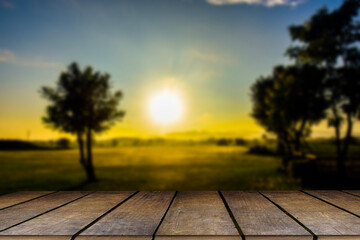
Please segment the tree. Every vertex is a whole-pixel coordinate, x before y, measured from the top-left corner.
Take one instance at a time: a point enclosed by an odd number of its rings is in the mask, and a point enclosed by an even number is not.
[[[122,91],[111,92],[109,83],[110,75],[106,73],[94,72],[90,66],[86,67],[82,72],[77,63],[72,63],[68,68],[67,72],[61,73],[55,88],[45,86],[41,88],[40,92],[42,96],[50,102],[46,110],[46,115],[42,121],[47,125],[58,130],[76,135],[79,147],[80,157],[80,162],[86,173],[88,181],[95,181],[96,179],[92,159],[92,146],[93,134],[101,132],[108,129],[124,116],[124,111],[117,109],[119,102],[122,97]],[[83,143],[86,138],[86,144]]]
[[[66,138],[61,138],[57,140],[56,143],[57,147],[64,149],[69,149],[70,147],[71,142],[70,139]]]
[[[305,64],[304,65],[286,66],[279,66],[274,68],[272,75],[265,77],[260,77],[252,87],[251,92],[253,104],[252,116],[263,126],[270,132],[274,133],[277,137],[278,145],[278,151],[283,157],[283,165],[286,169],[289,160],[293,157],[294,153],[300,153],[306,145],[305,139],[310,133],[310,127],[325,117],[325,111],[327,107],[327,103],[324,96],[322,80],[325,72],[313,65]]]
[[[353,122],[359,118],[360,112],[359,87],[360,83],[359,72],[360,53],[357,46],[360,42],[360,23],[355,21],[360,5],[360,0],[345,0],[339,8],[331,12],[326,8],[321,9],[302,25],[289,27],[290,34],[293,40],[300,43],[290,47],[287,52],[288,55],[299,63],[310,62],[318,65],[326,70],[325,81],[325,90],[330,107],[331,114],[328,120],[330,126],[334,127],[336,140],[337,156],[337,164],[338,174],[340,178],[344,178],[345,174],[345,163],[347,156],[348,149],[352,135]],[[346,124],[345,136],[341,139],[341,125]]]

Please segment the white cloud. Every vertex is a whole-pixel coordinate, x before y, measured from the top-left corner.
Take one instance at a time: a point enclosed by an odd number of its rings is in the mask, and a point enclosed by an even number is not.
[[[240,4],[246,4],[263,5],[269,7],[271,7],[279,5],[289,5],[294,7],[304,2],[306,0],[206,0],[207,3],[214,5],[221,5]]]
[[[0,49],[0,62],[8,63],[18,65],[30,67],[57,67],[62,66],[62,64],[57,62],[47,61],[38,58],[32,59],[28,59],[17,57],[12,51],[4,49]]]

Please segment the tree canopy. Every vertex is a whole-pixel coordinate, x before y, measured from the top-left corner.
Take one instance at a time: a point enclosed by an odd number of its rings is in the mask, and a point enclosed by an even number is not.
[[[98,72],[93,72],[92,68],[88,67],[82,72],[76,63],[72,63],[68,68],[68,71],[61,74],[57,84],[56,88],[48,87],[42,87],[41,92],[42,96],[49,100],[51,103],[47,108],[47,114],[43,119],[44,122],[54,128],[62,131],[75,134],[79,132],[85,133],[86,129],[90,129],[96,132],[100,132],[109,128],[117,121],[121,119],[124,115],[124,111],[116,109],[122,96],[122,92],[117,90],[114,94],[110,92],[110,82],[109,84],[110,75],[106,73],[102,74]]]
[[[81,71],[77,63],[72,63],[66,72],[61,73],[55,88],[51,87],[42,87],[40,91],[43,97],[50,102],[46,110],[46,116],[42,118],[45,124],[55,129],[72,134],[76,134],[80,150],[80,161],[86,171],[89,180],[95,180],[95,175],[92,164],[92,152],[91,147],[93,138],[91,133],[96,133],[104,131],[114,125],[116,121],[121,120],[124,115],[124,111],[118,109],[119,102],[122,97],[122,91],[110,92],[110,75],[106,73],[94,72],[90,65]],[[85,157],[84,148],[84,135],[86,135],[87,149],[87,157]]]
[[[322,80],[325,72],[313,65],[299,65],[297,66],[278,66],[274,68],[272,75],[265,77],[260,77],[252,87],[252,95],[253,105],[252,116],[263,126],[269,131],[276,134],[281,148],[287,155],[291,155],[295,151],[300,151],[301,142],[310,132],[310,126],[324,118],[327,105],[323,95]]]
[[[340,178],[345,175],[345,162],[352,134],[353,122],[360,119],[360,52],[358,47],[360,42],[360,22],[355,20],[360,6],[360,0],[344,0],[343,4],[337,9],[330,12],[326,7],[320,9],[307,21],[302,24],[289,27],[289,33],[294,43],[287,49],[286,54],[295,61],[294,65],[285,67],[275,67],[272,75],[266,78],[261,78],[253,85],[252,94],[254,105],[252,114],[257,121],[271,131],[277,134],[278,138],[285,140],[289,137],[295,139],[306,135],[302,131],[321,120],[327,117],[329,126],[334,127],[337,151],[337,165]],[[346,130],[342,139],[341,124],[346,124]],[[295,140],[295,150],[298,144]]]

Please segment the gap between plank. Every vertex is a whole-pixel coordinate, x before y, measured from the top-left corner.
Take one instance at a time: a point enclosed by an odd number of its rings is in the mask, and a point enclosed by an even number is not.
[[[80,230],[74,234],[71,238],[71,240],[73,240],[80,234],[87,229],[93,225],[102,218],[104,217],[118,207],[124,203],[138,193],[140,191],[137,191],[135,192],[110,209],[88,224]]]
[[[301,226],[313,236],[313,240],[317,240],[318,238],[318,236],[302,223],[288,212],[278,204],[273,201],[265,195],[263,193],[259,192],[257,192],[261,195],[277,207],[282,211],[288,216]]]
[[[175,192],[169,204],[169,205],[160,221],[154,232],[152,236],[152,240],[154,240],[157,232],[165,218],[177,195],[178,191],[175,191]]]
[[[360,198],[360,196],[346,191],[342,190],[339,190],[342,192],[356,197]]]
[[[0,211],[12,207],[25,203],[41,198],[47,196],[51,194],[53,194],[57,192],[60,192],[58,191],[55,191],[42,195],[39,196],[31,199],[26,200],[22,202],[14,204],[10,206],[5,207],[0,209]]]
[[[348,213],[360,218],[360,216],[354,213],[350,212],[350,211],[343,208],[332,203],[320,198],[320,197],[315,196],[310,193],[306,192],[307,191],[299,190],[302,192],[310,196],[315,198],[328,204],[335,207]]]
[[[70,201],[61,205],[58,206],[52,209],[46,211],[42,213],[28,219],[13,225],[4,229],[0,230],[0,232],[6,231],[7,230],[11,228],[19,225],[26,222],[38,217],[55,210],[69,204],[82,198],[89,195],[90,194],[94,192],[90,192],[86,194]]]
[[[227,202],[226,201],[226,200],[221,192],[222,191],[218,191],[218,193],[222,200],[231,219],[242,239],[243,240],[245,240],[245,236],[241,228],[237,222]]]

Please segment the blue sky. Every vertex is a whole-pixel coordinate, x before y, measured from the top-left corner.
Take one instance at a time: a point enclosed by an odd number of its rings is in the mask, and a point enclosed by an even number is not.
[[[123,121],[103,136],[150,134],[157,134],[165,132],[194,130],[243,133],[249,135],[259,134],[261,130],[250,117],[251,105],[249,94],[251,84],[261,75],[269,74],[274,65],[289,62],[283,53],[290,44],[290,40],[287,30],[289,25],[302,23],[321,7],[326,5],[330,10],[341,5],[341,0],[300,0],[295,1],[285,0],[139,0],[100,1],[62,0],[57,1],[37,0],[0,0],[0,138],[24,138],[29,130],[33,139],[57,137],[58,134],[44,127],[40,119],[44,112],[46,102],[40,98],[38,91],[42,85],[54,85],[60,73],[73,61],[77,61],[81,66],[90,65],[98,70],[110,73],[114,88],[123,89],[124,97],[121,106],[128,112]],[[165,86],[177,88],[183,97],[185,112],[182,120],[166,128],[157,126],[147,117],[146,104],[150,95]]]

